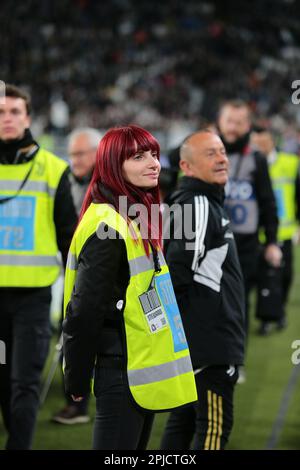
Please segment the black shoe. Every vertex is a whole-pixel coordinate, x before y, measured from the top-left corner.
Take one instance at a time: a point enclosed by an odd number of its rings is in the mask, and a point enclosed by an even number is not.
[[[258,335],[262,336],[266,336],[270,333],[271,327],[270,323],[266,322],[262,322],[260,326],[257,331]]]
[[[286,328],[287,326],[287,321],[286,317],[284,317],[280,319],[277,323],[277,330],[280,331]]]
[[[78,410],[78,408],[74,405],[67,405],[55,415],[50,419],[54,422],[62,424],[84,424],[89,422],[90,421],[90,417],[88,415],[84,414]]]

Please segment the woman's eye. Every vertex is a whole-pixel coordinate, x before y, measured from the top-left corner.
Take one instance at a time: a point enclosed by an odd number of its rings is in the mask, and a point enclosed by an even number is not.
[[[134,156],[134,160],[139,160],[144,156],[142,154],[138,154]]]

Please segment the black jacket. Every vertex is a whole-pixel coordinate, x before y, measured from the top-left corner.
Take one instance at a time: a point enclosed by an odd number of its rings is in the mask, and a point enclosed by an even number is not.
[[[124,361],[125,341],[123,315],[117,307],[118,300],[125,301],[126,291],[129,280],[129,267],[124,239],[118,238],[99,239],[94,233],[86,242],[82,249],[78,261],[78,268],[76,280],[72,295],[67,308],[66,317],[63,323],[64,343],[64,355],[66,359],[65,378],[65,386],[67,393],[78,395],[85,395],[90,389],[90,383],[96,358],[119,358],[120,362]]]
[[[277,243],[277,235],[278,221],[276,203],[273,191],[266,158],[258,152],[254,152],[246,145],[243,151],[232,153],[228,152],[229,162],[229,182],[226,186],[226,195],[225,206],[232,224],[232,228],[235,238],[240,259],[258,254],[258,247],[259,241],[258,237],[259,229],[262,228],[265,234],[266,240],[266,244]]]
[[[170,239],[164,241],[165,253],[182,317],[189,345],[194,368],[209,365],[232,364],[242,364],[244,357],[244,300],[243,281],[235,244],[227,214],[223,208],[223,190],[220,186],[212,185],[191,177],[183,177],[179,183],[179,189],[173,195],[171,199],[172,204],[179,203],[173,217],[171,212],[171,222]],[[191,221],[193,226],[188,227]]]

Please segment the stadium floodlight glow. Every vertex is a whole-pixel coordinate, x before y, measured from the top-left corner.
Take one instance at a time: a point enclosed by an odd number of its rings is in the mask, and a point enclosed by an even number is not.
[[[6,97],[5,88],[5,82],[1,80],[0,81],[0,105],[3,104],[5,104],[5,95]]]

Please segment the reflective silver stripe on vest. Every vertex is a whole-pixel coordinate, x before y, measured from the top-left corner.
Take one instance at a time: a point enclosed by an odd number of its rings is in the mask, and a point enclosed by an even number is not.
[[[159,250],[158,254],[160,265],[162,266],[166,265],[166,262],[162,252],[160,251]]]
[[[130,275],[132,276],[145,272],[149,270],[154,269],[153,255],[151,253],[149,258],[145,255],[129,260]],[[164,258],[161,252],[158,252],[159,261],[161,266],[164,266],[166,263]]]
[[[142,385],[164,380],[172,378],[192,371],[192,366],[190,356],[185,356],[187,357],[180,358],[174,361],[151,367],[143,369],[131,370],[128,371],[128,375],[129,385],[134,386]]]
[[[77,270],[78,268],[78,262],[76,256],[70,252],[69,251],[68,255],[66,268],[72,270]]]
[[[285,227],[293,227],[297,225],[297,221],[295,220],[288,220],[282,221],[281,219],[280,224],[280,228]]]
[[[27,181],[23,189],[24,191],[41,192],[49,194],[50,197],[54,197],[56,192],[56,188],[52,188],[44,181]],[[19,188],[22,183],[22,181],[10,180],[1,180],[0,183],[0,190],[5,191],[18,191]]]
[[[272,178],[272,182],[276,184],[294,184],[295,182],[295,178],[289,177],[279,177],[273,176]]]
[[[57,256],[53,256],[35,255],[37,256],[29,255],[20,255],[0,254],[0,265],[21,266],[54,266],[60,264]]]
[[[130,275],[133,276],[145,272],[154,268],[153,257],[151,253],[149,259],[146,255],[135,258],[129,261]],[[71,270],[78,270],[78,261],[75,255],[69,252],[67,262],[67,268]],[[161,252],[158,253],[159,257],[160,265],[163,266],[166,264],[165,260]]]

